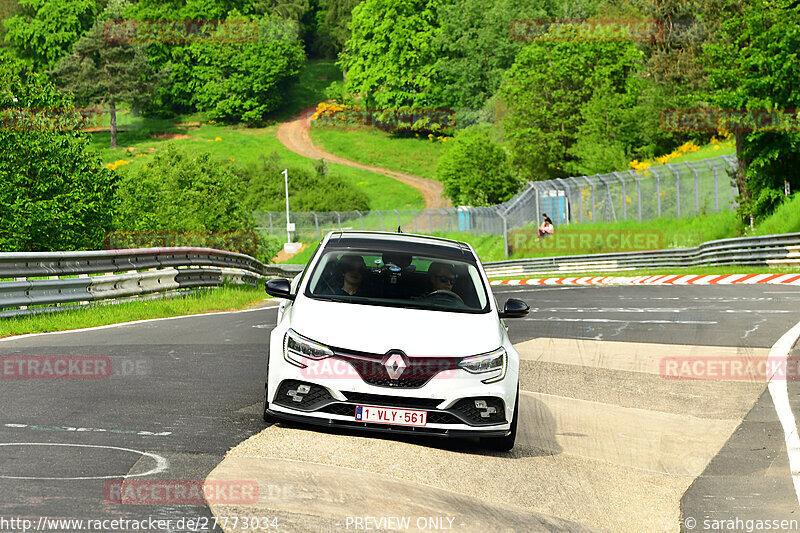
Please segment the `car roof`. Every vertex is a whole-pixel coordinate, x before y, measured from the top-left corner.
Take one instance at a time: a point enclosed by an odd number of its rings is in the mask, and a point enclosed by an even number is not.
[[[446,255],[454,259],[477,259],[471,247],[466,243],[459,241],[425,235],[369,231],[334,231],[329,234],[327,247],[348,249],[365,248],[373,248],[377,250],[416,253],[422,254],[435,252]]]

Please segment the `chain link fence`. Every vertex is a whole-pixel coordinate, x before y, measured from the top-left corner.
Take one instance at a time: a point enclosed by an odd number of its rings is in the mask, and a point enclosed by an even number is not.
[[[441,233],[464,232],[483,235],[488,234],[508,236],[510,230],[538,226],[543,214],[547,214],[556,225],[633,220],[642,222],[664,217],[679,218],[735,208],[736,190],[733,174],[737,168],[734,156],[721,156],[710,159],[651,167],[646,169],[542,181],[531,181],[513,198],[504,203],[489,207],[460,207],[436,209],[311,212],[291,212],[289,217],[295,228],[290,234],[294,241],[317,241],[327,232],[333,230],[364,230],[395,231],[399,226],[403,231],[418,233]],[[286,212],[256,212],[257,230],[287,239]]]

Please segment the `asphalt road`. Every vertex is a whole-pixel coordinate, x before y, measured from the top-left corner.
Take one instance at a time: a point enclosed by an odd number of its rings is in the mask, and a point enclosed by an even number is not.
[[[718,477],[723,457],[725,473],[742,471],[745,479],[769,470],[769,485],[746,501],[751,510],[767,501],[779,515],[798,515],[781,435],[774,432],[777,420],[759,383],[665,381],[644,354],[626,351],[632,346],[731,348],[753,353],[768,348],[798,321],[798,288],[771,286],[707,287],[494,287],[499,302],[513,296],[526,300],[535,311],[526,319],[509,321],[512,342],[523,347],[523,386],[532,426],[548,417],[553,426],[547,435],[523,430],[518,456],[492,458],[513,477],[528,463],[512,460],[524,457],[533,469],[554,455],[566,462],[543,467],[539,476],[520,471],[523,482],[562,483],[567,469],[574,491],[519,498],[525,508],[610,531],[679,530],[680,520],[670,514],[636,520],[622,504],[640,501],[643,509],[678,494],[683,513],[709,513],[704,504],[713,496],[716,516],[729,516],[725,495],[734,485]],[[142,479],[203,480],[231,447],[264,429],[258,409],[262,398],[266,340],[275,320],[275,309],[164,320],[80,332],[34,336],[0,342],[0,356],[79,355],[109,357],[113,374],[104,380],[1,379],[0,387],[0,517],[135,518],[211,517],[208,507],[199,505],[127,505],[104,502],[104,484],[125,475],[147,473],[159,464],[152,454],[168,461],[167,469]],[[607,428],[606,420],[632,420],[632,431],[645,427],[655,435],[629,442]],[[647,486],[678,478],[669,494],[630,494],[635,475],[648,474]],[[677,447],[664,444],[670,430],[703,452],[689,458]],[[759,447],[769,451],[757,470],[749,467],[739,451]],[[800,412],[799,390],[792,384],[789,391],[796,417]],[[771,431],[749,431],[748,416]],[[594,359],[591,349],[615,348]],[[311,430],[301,429],[313,441],[325,440]],[[450,490],[472,490],[464,479]],[[623,366],[635,360],[638,367],[632,371]],[[569,342],[578,342],[578,360]],[[390,440],[380,440],[377,446],[394,446]]]

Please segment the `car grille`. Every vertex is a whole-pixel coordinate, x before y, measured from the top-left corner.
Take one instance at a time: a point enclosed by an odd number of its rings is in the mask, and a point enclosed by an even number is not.
[[[506,422],[504,403],[500,398],[492,397],[477,397],[473,398],[465,398],[456,403],[450,410],[458,415],[472,425],[490,425],[502,423]],[[486,408],[480,408],[476,406],[476,402],[485,402]]]
[[[275,404],[290,408],[309,411],[318,409],[324,405],[333,402],[333,398],[327,390],[321,386],[296,380],[285,380],[279,385],[277,393],[273,401]],[[308,392],[302,392],[303,388],[308,388]]]
[[[334,348],[335,356],[346,361],[353,367],[364,382],[374,386],[392,388],[419,388],[425,385],[428,381],[441,372],[455,369],[462,358],[452,357],[419,357],[415,358],[404,356],[407,365],[397,379],[391,378],[384,364],[384,362],[390,353],[399,353],[394,350],[386,354],[376,354],[352,351]]]

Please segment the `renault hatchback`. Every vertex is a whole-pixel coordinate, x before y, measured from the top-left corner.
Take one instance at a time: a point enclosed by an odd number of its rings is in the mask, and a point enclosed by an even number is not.
[[[514,445],[518,416],[519,357],[509,340],[503,318],[524,317],[530,309],[521,300],[509,299],[501,310],[491,292],[487,276],[474,250],[466,243],[432,237],[394,233],[362,232],[331,232],[323,239],[303,273],[290,283],[287,279],[271,279],[265,287],[268,294],[284,300],[279,307],[277,327],[271,332],[265,389],[264,421],[283,419],[374,431],[414,433],[452,437],[479,437],[487,449],[510,450]]]

